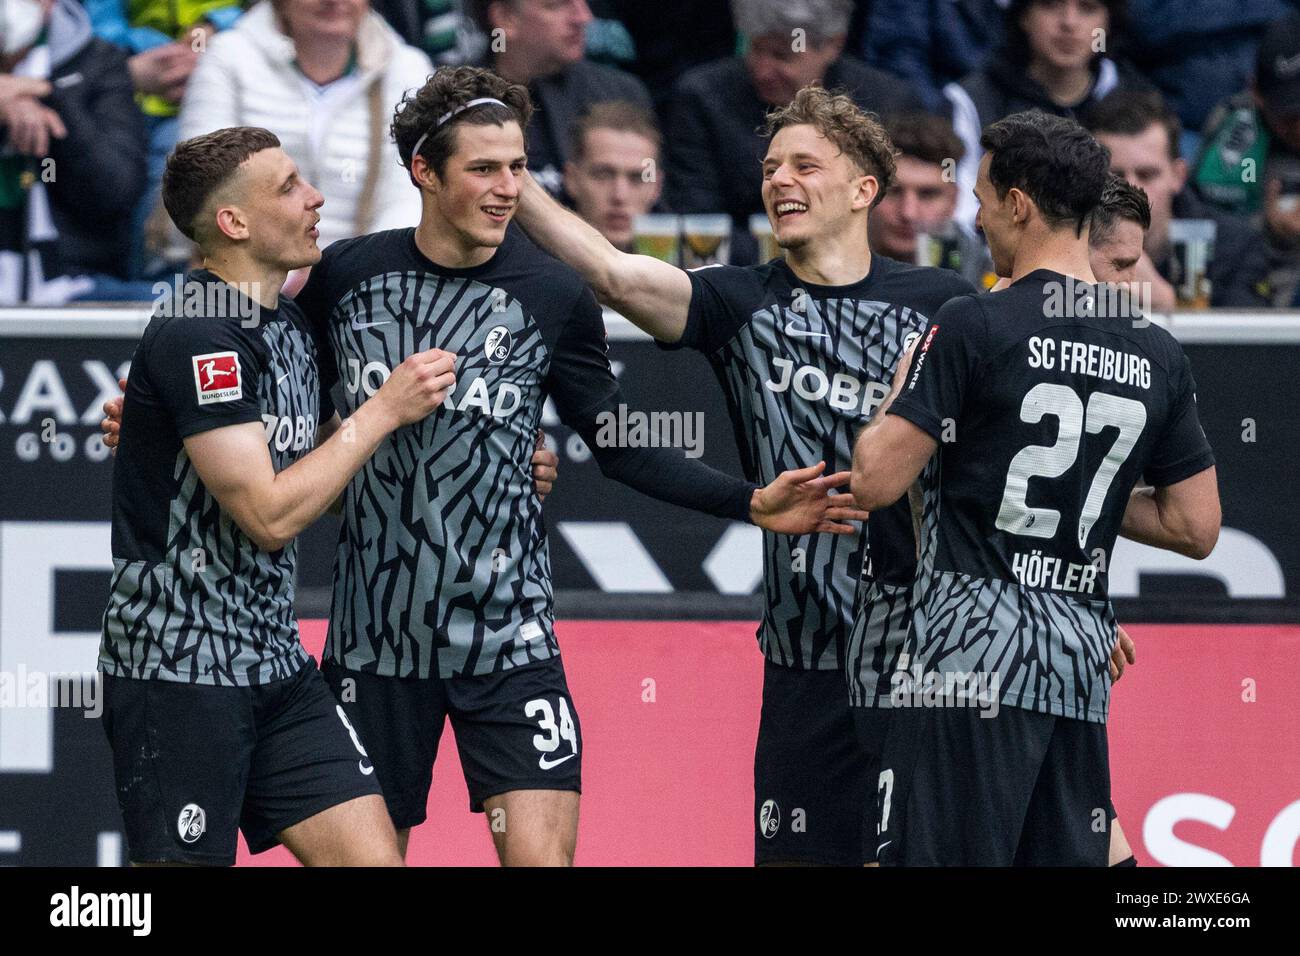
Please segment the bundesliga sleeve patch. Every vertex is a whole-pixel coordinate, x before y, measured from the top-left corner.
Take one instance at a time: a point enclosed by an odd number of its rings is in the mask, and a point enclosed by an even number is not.
[[[193,368],[198,405],[204,405],[230,401],[242,398],[241,372],[238,353],[231,351],[192,356]]]

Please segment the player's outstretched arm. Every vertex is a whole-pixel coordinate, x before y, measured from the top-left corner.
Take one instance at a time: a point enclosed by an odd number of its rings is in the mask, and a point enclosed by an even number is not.
[[[535,242],[582,275],[602,303],[616,310],[654,338],[667,342],[677,342],[685,331],[692,292],[691,282],[685,271],[653,257],[621,252],[608,242],[600,232],[554,200],[525,172],[521,178],[519,203],[516,217],[521,226]]]
[[[332,504],[352,477],[372,455],[381,441],[397,427],[421,420],[441,405],[454,381],[454,356],[438,349],[412,355],[396,368],[382,387],[317,448],[277,474],[268,451],[263,424],[257,421],[211,429],[184,438],[185,448],[205,486],[251,540],[266,551],[282,549]]]
[[[1198,560],[1208,556],[1216,544],[1221,524],[1221,506],[1218,492],[1216,467],[1212,466],[1184,480],[1168,486],[1137,490],[1131,495],[1121,523],[1120,533],[1125,537],[1156,547],[1176,552]]]
[[[875,412],[870,422],[861,430],[854,445],[851,484],[852,495],[859,507],[868,511],[888,507],[908,493],[937,447],[935,439],[912,421],[886,414],[902,389],[910,367],[914,345],[901,359],[893,377],[890,394]]]

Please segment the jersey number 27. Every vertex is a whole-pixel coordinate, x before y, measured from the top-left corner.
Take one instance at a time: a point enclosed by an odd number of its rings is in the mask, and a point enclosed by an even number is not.
[[[996,525],[998,529],[1022,536],[1050,538],[1055,535],[1061,515],[1057,509],[1028,506],[1026,499],[1030,477],[1057,478],[1070,469],[1077,459],[1082,432],[1097,434],[1110,425],[1116,427],[1120,433],[1097,469],[1078,519],[1077,536],[1079,547],[1086,550],[1087,537],[1100,514],[1112,481],[1138,441],[1146,422],[1146,408],[1141,402],[1097,391],[1090,396],[1086,411],[1080,398],[1072,388],[1054,383],[1041,383],[1028,390],[1019,412],[1023,422],[1035,424],[1049,414],[1059,420],[1057,442],[1052,445],[1029,445],[1019,451],[1011,460]]]

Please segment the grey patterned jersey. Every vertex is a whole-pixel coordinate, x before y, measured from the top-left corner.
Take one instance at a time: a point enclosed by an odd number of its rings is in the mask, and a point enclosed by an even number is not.
[[[1159,327],[1093,312],[1113,298],[1057,273],[1039,269],[999,293],[956,298],[938,313],[915,354],[906,386],[889,411],[919,426],[939,443],[923,475],[925,498],[921,554],[903,670],[913,675],[902,696],[913,703],[929,687],[959,697],[996,697],[1003,705],[1104,723],[1109,699],[1108,656],[1117,636],[1107,590],[1107,566],[1131,491],[1140,476],[1156,487],[1175,484],[1213,465],[1213,456],[1197,418],[1190,365],[1175,339]]]
[[[182,439],[208,430],[243,423],[261,422],[274,468],[281,471],[312,448],[321,414],[333,415],[331,406],[322,410],[314,343],[294,304],[285,298],[275,310],[260,308],[205,270],[190,274],[175,297],[164,300],[145,330],[132,362],[124,401],[121,443],[113,466],[113,570],[100,655],[100,669],[115,676],[218,685],[256,685],[291,676],[309,659],[299,640],[294,610],[295,543],[277,552],[265,552],[246,536],[208,492],[185,451]]]
[[[444,677],[489,674],[558,655],[545,529],[529,466],[545,397],[553,395],[560,418],[584,437],[605,474],[659,497],[720,515],[745,517],[753,485],[713,471],[672,449],[602,447],[595,439],[600,413],[618,406],[621,394],[608,362],[600,307],[576,273],[544,254],[512,227],[501,247],[480,267],[443,268],[420,253],[411,228],[331,244],[297,300],[334,361],[326,376],[339,379],[342,412],[349,415],[381,386],[394,367],[413,353],[436,347],[456,353],[456,386],[446,402],[430,417],[394,432],[346,488],[325,657],[349,669],[387,676]]]
[[[827,473],[849,469],[856,432],[887,393],[893,371],[907,342],[950,297],[972,290],[970,284],[950,271],[909,266],[875,255],[867,276],[855,284],[833,287],[801,282],[780,259],[753,268],[711,266],[691,272],[692,294],[688,324],[679,345],[697,348],[708,357],[723,387],[748,477],[767,484],[782,471],[827,462]],[[898,533],[907,519],[905,502],[890,516],[868,522],[867,534],[788,536],[764,533],[764,614],[757,635],[765,655],[776,664],[805,669],[841,668],[854,613],[854,597],[868,542],[876,563],[890,569],[888,581],[905,584],[915,563],[913,538],[908,522],[905,541]]]

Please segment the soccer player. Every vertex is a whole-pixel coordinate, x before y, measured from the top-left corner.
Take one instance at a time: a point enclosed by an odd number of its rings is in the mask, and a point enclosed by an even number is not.
[[[853,436],[888,390],[887,383],[910,335],[918,334],[946,300],[973,287],[954,272],[906,265],[870,252],[867,216],[890,185],[895,169],[892,145],[881,126],[846,98],[813,86],[767,118],[769,144],[763,164],[762,199],[784,257],[752,268],[714,266],[687,272],[656,259],[619,251],[594,229],[555,203],[535,183],[525,182],[519,212],[521,225],[542,245],[578,270],[606,302],[667,346],[697,348],[709,358],[725,392],[748,476],[769,482],[783,469],[850,460]],[[867,546],[889,592],[905,597],[915,559],[910,513],[902,503],[873,512],[863,534],[841,537],[820,534],[789,538],[764,533],[764,614],[757,636],[765,657],[763,702],[755,758],[755,859],[758,864],[860,865],[865,859],[866,820],[878,770],[857,738],[843,674],[858,578]],[[874,684],[878,670],[893,670],[873,626],[854,655],[870,674],[860,679],[850,663],[850,680]],[[881,711],[866,712],[868,739],[879,740]]]
[[[1217,540],[1220,515],[1213,456],[1198,422],[1190,366],[1176,341],[1162,328],[1103,315],[1088,256],[1089,216],[1101,197],[1109,163],[1104,149],[1075,123],[1035,111],[1013,115],[986,127],[976,192],[980,221],[997,268],[1013,285],[998,294],[958,297],[939,311],[909,360],[901,362],[889,396],[856,442],[852,490],[863,508],[896,502],[925,469],[921,552],[906,652],[929,690],[915,689],[922,706],[893,708],[879,782],[880,860],[883,865],[1106,865],[1109,782],[1105,728],[1115,619],[1107,594],[1107,564],[1117,533],[1201,559]],[[1128,496],[1140,476],[1155,487],[1151,495]]]
[[[345,410],[360,409],[406,354],[435,346],[457,354],[456,388],[436,414],[392,436],[346,488],[323,672],[368,745],[404,849],[410,828],[422,822],[444,721],[450,715],[474,811],[485,812],[502,864],[571,864],[576,840],[582,737],[556,641],[545,527],[526,467],[546,395],[553,397],[560,419],[583,436],[605,475],[664,501],[786,532],[857,532],[849,494],[827,495],[848,474],[823,475],[824,461],[774,477],[765,488],[723,475],[672,450],[601,441],[600,423],[624,401],[608,362],[600,307],[579,275],[538,250],[517,228],[510,228],[527,167],[523,133],[532,110],[527,90],[476,67],[442,69],[399,105],[391,130],[423,204],[420,225],[331,244],[297,299],[336,364]]]
[[[1097,281],[1127,286],[1138,280],[1138,264],[1141,259],[1146,232],[1151,226],[1151,209],[1144,191],[1112,172],[1107,178],[1099,204],[1093,212],[1089,237],[1089,255],[1091,268]]]
[[[99,660],[106,701],[104,717],[132,862],[230,865],[241,829],[255,854],[281,842],[305,864],[401,865],[397,844],[367,752],[300,642],[294,612],[295,537],[336,499],[349,479],[390,432],[423,418],[440,405],[454,382],[451,356],[434,350],[411,356],[342,428],[321,388],[311,334],[295,306],[279,294],[289,270],[316,263],[320,193],[301,177],[273,134],[257,128],[230,128],[180,143],[166,166],[162,198],[175,223],[200,246],[204,262],[157,307],[132,360],[122,414],[125,427],[114,464],[112,545],[114,568]]]

